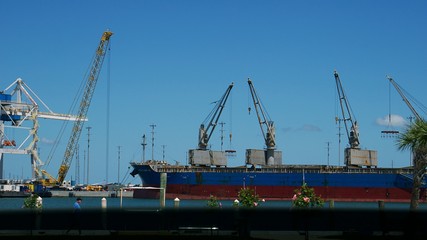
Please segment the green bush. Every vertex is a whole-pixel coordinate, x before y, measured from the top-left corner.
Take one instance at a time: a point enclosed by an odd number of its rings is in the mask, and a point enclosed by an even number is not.
[[[210,194],[210,198],[207,203],[207,206],[211,208],[221,208],[222,206],[221,202],[219,202],[217,198],[215,196],[211,195]]]
[[[255,193],[253,189],[247,188],[242,188],[238,193],[238,202],[236,202],[232,205],[238,206],[240,205],[244,207],[248,207],[252,208],[253,207],[257,207],[259,204],[259,196],[256,194]]]
[[[321,207],[323,207],[324,203],[324,201],[321,197],[316,195],[313,188],[308,187],[306,183],[304,183],[301,188],[297,189],[294,190],[294,195],[292,199],[292,206],[298,208]]]
[[[39,209],[43,206],[42,205],[38,203],[37,198],[40,197],[36,194],[32,194],[24,200],[24,204],[23,208],[35,209]]]

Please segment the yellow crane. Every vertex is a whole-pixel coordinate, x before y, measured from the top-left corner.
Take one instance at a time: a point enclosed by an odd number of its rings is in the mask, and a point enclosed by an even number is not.
[[[47,178],[43,178],[43,184],[52,186],[55,185],[61,185],[65,178],[67,174],[80,137],[83,126],[94,91],[99,75],[109,43],[110,38],[113,34],[112,32],[107,30],[103,34],[100,40],[100,42],[96,50],[94,59],[93,59],[81,102],[78,110],[77,119],[74,123],[71,135],[66,148],[63,159],[58,171],[58,178],[56,179],[49,174],[45,171],[42,171]]]

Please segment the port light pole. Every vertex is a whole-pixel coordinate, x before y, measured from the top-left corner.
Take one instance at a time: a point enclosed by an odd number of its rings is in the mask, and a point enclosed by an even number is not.
[[[154,160],[154,132],[155,134],[154,129],[156,126],[155,124],[151,124],[150,126],[152,129],[152,133],[151,131],[152,135],[152,158],[151,160],[155,161]]]
[[[141,144],[143,149],[142,158],[142,162],[145,162],[145,151],[147,143],[146,142],[146,137],[144,133],[142,137],[142,142]]]
[[[90,146],[90,131],[92,127],[89,126],[87,127],[86,128],[88,132],[87,135],[88,135],[88,139],[87,154],[87,167],[86,169],[87,171],[86,184],[89,185],[89,168],[90,150],[89,152]]]
[[[340,166],[341,156],[341,134],[342,136],[341,131],[341,121],[344,121],[344,119],[341,119],[337,117],[335,119],[336,121],[336,125],[338,122],[338,135],[337,133],[338,137],[338,166]]]
[[[120,184],[120,160],[121,146],[118,146],[118,176],[117,183]]]

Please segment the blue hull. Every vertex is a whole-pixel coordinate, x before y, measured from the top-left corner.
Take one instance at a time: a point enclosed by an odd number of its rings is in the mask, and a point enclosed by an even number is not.
[[[300,187],[304,182],[325,198],[341,200],[373,201],[381,199],[393,201],[409,201],[413,183],[411,169],[347,169],[341,168],[329,169],[324,166],[308,166],[269,168],[263,169],[237,168],[207,168],[181,167],[166,165],[131,163],[133,169],[132,176],[138,175],[141,179],[143,186],[160,187],[160,173],[164,172],[167,176],[167,197],[172,198],[178,196],[186,198],[208,198],[211,194],[223,198],[236,198],[238,190],[244,187],[254,188],[260,197],[268,199],[289,199],[293,196],[294,190]],[[426,190],[424,184],[421,189],[420,201],[426,200]]]

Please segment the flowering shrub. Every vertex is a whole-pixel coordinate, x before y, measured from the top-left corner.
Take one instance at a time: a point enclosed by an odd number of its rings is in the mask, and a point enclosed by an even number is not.
[[[24,200],[24,203],[23,208],[38,209],[43,208],[37,200],[39,196],[36,194],[32,194]]]
[[[256,195],[253,189],[247,188],[243,188],[239,191],[238,196],[238,200],[237,204],[239,204],[244,207],[257,207],[259,204],[259,199],[258,195]]]
[[[215,196],[211,195],[210,194],[210,198],[207,203],[207,206],[211,208],[221,208],[222,206],[221,202],[219,202],[217,198]]]
[[[319,207],[323,207],[324,201],[321,197],[316,195],[313,188],[308,187],[306,183],[304,183],[301,188],[297,189],[294,190],[294,194],[292,200],[292,206],[298,208]]]

